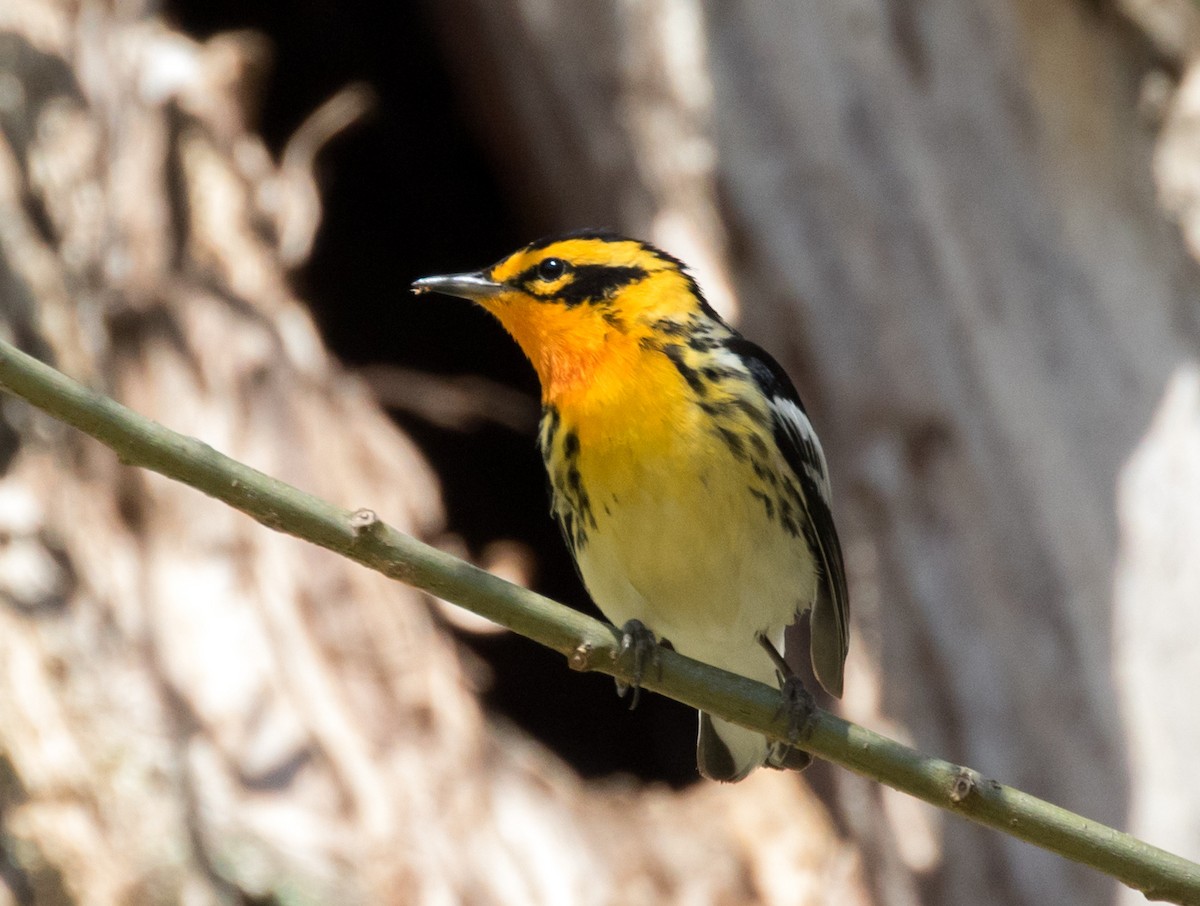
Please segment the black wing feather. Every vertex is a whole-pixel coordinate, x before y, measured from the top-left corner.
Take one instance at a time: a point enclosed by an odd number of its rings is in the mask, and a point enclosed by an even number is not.
[[[817,598],[810,617],[813,668],[818,678],[831,695],[841,696],[844,660],[848,649],[849,604],[842,551],[832,515],[826,464],[817,438],[807,423],[807,415],[798,393],[783,369],[771,356],[755,344],[739,336],[730,339],[726,344],[745,364],[761,390],[771,402],[775,442],[798,481],[811,530],[809,536],[821,569]],[[804,420],[800,421],[787,411],[789,403],[795,406]]]

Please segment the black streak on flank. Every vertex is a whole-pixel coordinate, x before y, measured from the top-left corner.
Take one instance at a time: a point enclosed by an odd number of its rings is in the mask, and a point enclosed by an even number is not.
[[[541,429],[541,438],[543,446],[549,446],[557,434],[560,422],[560,415],[556,406],[552,405],[547,405],[543,407]]]
[[[765,440],[757,433],[753,433],[749,435],[749,440],[756,456],[764,460],[769,458],[770,454],[769,448]]]
[[[797,518],[796,511],[791,503],[786,501],[782,503],[780,517],[782,526],[789,535],[793,537],[799,537],[801,533],[799,522]]]
[[[568,430],[563,441],[563,455],[569,461],[573,461],[578,457],[580,446],[577,433],[573,430]]]
[[[544,406],[541,420],[538,440],[544,462],[550,468],[553,448],[556,440],[560,425],[560,415],[555,405]]]
[[[564,511],[557,514],[558,520],[567,545],[576,553],[583,548],[586,538],[581,536],[576,527],[576,523],[573,514],[568,511]]]
[[[775,471],[762,462],[755,460],[752,463],[752,468],[756,477],[763,482],[774,486],[779,483],[779,478]]]
[[[774,521],[774,505],[770,496],[754,487],[749,489],[750,494],[760,501],[763,505],[768,521]]]
[[[586,500],[586,493],[583,489],[581,474],[576,466],[570,465],[566,473],[565,485],[569,492],[575,497],[577,501],[582,501]],[[584,509],[583,505],[577,508]]]
[[[586,533],[587,529],[596,527],[596,520],[591,507],[589,495],[583,486],[581,476],[577,468],[572,465],[566,472],[564,486],[561,490],[567,499],[571,516],[571,523],[574,529],[574,545],[581,548],[586,542]]]
[[[663,351],[692,390],[698,396],[705,396],[706,386],[698,371],[686,363],[684,349],[677,345],[667,345],[663,347]]]
[[[722,426],[718,426],[716,430],[729,449],[736,459],[741,460],[746,460],[746,450],[741,436],[736,432]]]

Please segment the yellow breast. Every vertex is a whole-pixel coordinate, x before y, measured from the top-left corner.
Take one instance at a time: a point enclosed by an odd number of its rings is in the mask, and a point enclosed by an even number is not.
[[[608,618],[619,625],[634,617],[685,647],[679,649],[721,664],[721,647],[733,627],[747,636],[787,624],[815,578],[802,546],[773,520],[763,502],[770,488],[762,485],[749,452],[756,436],[764,447],[763,428],[732,407],[723,423],[712,416],[710,400],[699,400],[666,356],[659,353],[645,360],[636,380],[607,384],[598,381],[578,399],[562,399],[548,412],[543,439],[556,509],[592,597]],[[738,456],[720,426],[744,438],[745,455]],[[744,665],[725,665],[744,673]]]

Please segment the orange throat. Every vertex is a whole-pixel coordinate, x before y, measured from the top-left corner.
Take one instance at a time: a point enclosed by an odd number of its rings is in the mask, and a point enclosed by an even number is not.
[[[624,362],[631,366],[631,354],[637,355],[637,339],[605,322],[593,312],[544,306],[532,311],[529,303],[498,301],[484,306],[497,318],[522,349],[532,364],[539,378],[544,404],[556,404],[584,392],[594,392],[598,383]]]

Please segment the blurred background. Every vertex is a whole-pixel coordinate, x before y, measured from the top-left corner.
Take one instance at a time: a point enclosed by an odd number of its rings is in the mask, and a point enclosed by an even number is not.
[[[500,328],[466,303],[407,294],[415,276],[477,268],[547,232],[602,225],[653,241],[689,262],[716,307],[785,363],[809,407],[830,459],[855,621],[842,715],[1200,860],[1200,710],[1200,268],[1200,10],[1189,0],[840,0],[766,3],[683,0],[445,0],[441,2],[4,0],[0,5],[0,313],[6,338],[141,412],[348,509],[367,505],[398,527],[582,609],[591,609],[550,518],[534,433],[539,406],[533,373]],[[167,480],[121,466],[110,452],[7,398],[0,422],[0,904],[407,904],[412,903],[1125,904],[1142,900],[1103,877],[819,763],[802,776],[761,771],[733,788],[701,783],[694,773],[694,714],[650,695],[630,714],[606,677],[570,673],[558,655],[259,525]]]

